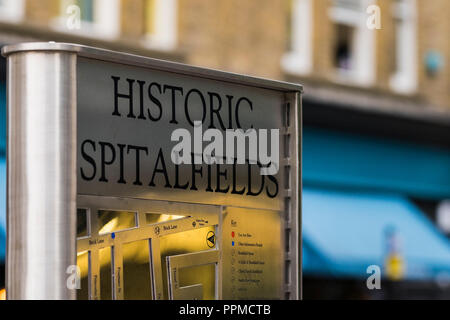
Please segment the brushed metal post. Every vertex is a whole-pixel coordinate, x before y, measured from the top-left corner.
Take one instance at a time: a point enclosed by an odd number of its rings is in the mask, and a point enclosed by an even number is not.
[[[75,299],[77,290],[68,289],[66,271],[69,266],[76,264],[76,54],[69,52],[45,51],[31,51],[27,52],[13,52],[8,55],[8,116],[7,193],[7,299]]]

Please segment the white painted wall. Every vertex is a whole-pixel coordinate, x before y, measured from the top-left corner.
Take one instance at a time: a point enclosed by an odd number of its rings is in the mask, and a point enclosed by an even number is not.
[[[0,20],[3,21],[16,23],[14,22],[19,22],[24,18],[25,6],[25,1],[23,0],[2,0],[0,3]]]
[[[308,74],[312,71],[313,57],[312,52],[313,24],[312,17],[313,13],[312,8],[312,0],[294,0],[293,6],[291,32],[291,51],[286,53],[282,58],[281,64],[284,70],[290,73],[303,75]]]
[[[354,33],[352,53],[353,53],[352,70],[347,71],[337,70],[337,80],[340,81],[362,86],[369,86],[373,84],[375,80],[375,66],[376,62],[375,49],[375,36],[376,30],[372,30],[367,27],[367,22],[368,16],[366,12],[367,7],[374,4],[374,0],[358,0],[354,1],[348,1],[349,3],[354,2],[355,6],[334,6],[330,8],[329,15],[333,22],[350,26],[354,29]],[[337,1],[336,4],[345,3],[345,1]]]
[[[149,34],[145,35],[144,40],[144,45],[148,47],[157,49],[166,50],[171,50],[175,48],[177,43],[177,30],[178,26],[177,19],[177,0],[156,0],[155,7],[155,29],[153,34]]]
[[[417,36],[417,23],[416,0],[401,0],[394,9],[393,15],[401,22],[396,27],[396,37],[397,41],[396,46],[396,57],[395,57],[398,70],[391,76],[390,85],[393,90],[400,93],[407,94],[415,92],[417,88]]]

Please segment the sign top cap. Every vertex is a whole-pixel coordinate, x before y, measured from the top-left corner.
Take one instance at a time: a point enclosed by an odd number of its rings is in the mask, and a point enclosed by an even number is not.
[[[53,51],[69,52],[81,57],[136,66],[194,76],[244,85],[285,92],[303,92],[303,86],[299,84],[262,78],[194,66],[136,55],[99,48],[76,44],[50,41],[51,42],[27,42],[3,46],[1,54],[5,57],[20,52]]]

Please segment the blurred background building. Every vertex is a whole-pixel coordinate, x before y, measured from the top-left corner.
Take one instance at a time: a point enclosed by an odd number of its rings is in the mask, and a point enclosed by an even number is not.
[[[77,43],[229,71],[301,83],[305,88],[303,111],[303,298],[359,298],[363,299],[450,298],[450,19],[450,1],[442,0],[121,0],[0,0],[0,45],[26,41],[56,41]],[[0,69],[0,289],[4,287],[6,155],[6,66],[2,58]],[[381,289],[368,289],[366,279],[371,275],[376,276],[379,269],[381,274]]]

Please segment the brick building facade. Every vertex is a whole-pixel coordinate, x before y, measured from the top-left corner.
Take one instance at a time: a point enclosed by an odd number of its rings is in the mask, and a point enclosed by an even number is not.
[[[450,10],[450,2],[443,0],[426,1],[420,0],[231,0],[224,1],[187,0],[16,0],[2,2],[0,9],[7,13],[1,15],[0,38],[4,43],[24,39],[67,41],[118,49],[223,70],[304,83],[306,88],[328,88],[331,97],[338,93],[354,94],[388,98],[405,107],[447,110],[450,106],[450,44],[448,37],[450,26],[447,15]],[[73,3],[81,7],[81,29],[70,30],[65,23],[72,13],[68,9]],[[366,23],[372,13],[365,10],[373,3],[380,7],[381,29],[368,30]],[[404,73],[394,77],[398,70]]]

